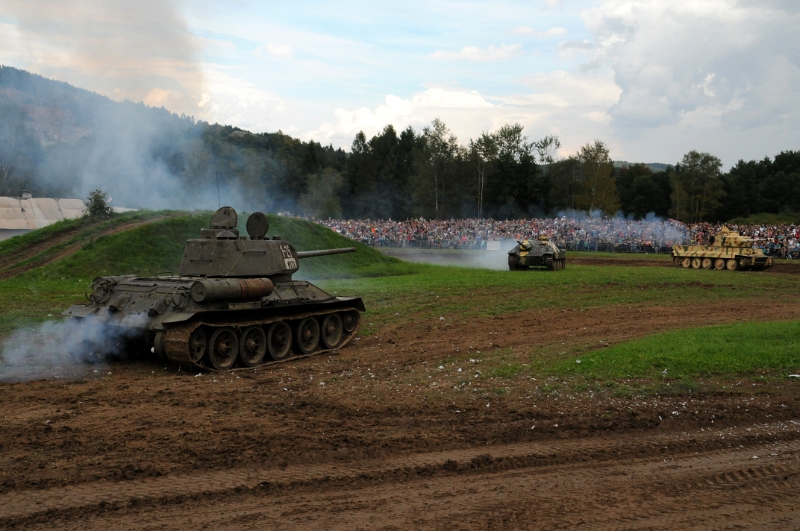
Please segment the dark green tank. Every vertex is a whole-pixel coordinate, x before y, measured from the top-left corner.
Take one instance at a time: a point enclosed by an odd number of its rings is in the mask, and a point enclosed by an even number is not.
[[[334,350],[345,346],[356,333],[364,306],[360,297],[335,297],[306,281],[293,280],[302,259],[356,251],[350,248],[297,252],[288,241],[267,237],[269,225],[267,217],[261,213],[251,214],[246,225],[249,238],[238,236],[236,211],[230,207],[223,207],[214,214],[207,229],[201,229],[201,238],[186,241],[178,276],[139,277],[134,275],[98,277],[87,290],[88,304],[71,306],[64,314],[109,332],[104,335],[145,342],[156,355],[179,364],[224,370],[286,360],[293,356],[306,356]],[[90,361],[101,359],[109,345],[100,339],[85,340],[83,351],[72,355]],[[86,334],[97,339],[104,334]]]

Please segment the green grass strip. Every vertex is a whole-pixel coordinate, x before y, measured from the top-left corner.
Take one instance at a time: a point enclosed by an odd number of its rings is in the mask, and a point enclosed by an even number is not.
[[[697,328],[658,334],[608,348],[595,351],[552,364],[547,369],[550,373],[581,375],[589,379],[606,380],[616,380],[626,378],[663,378],[674,379],[702,377],[755,375],[764,371],[776,372],[783,377],[800,372],[800,321],[750,322],[739,324]]]

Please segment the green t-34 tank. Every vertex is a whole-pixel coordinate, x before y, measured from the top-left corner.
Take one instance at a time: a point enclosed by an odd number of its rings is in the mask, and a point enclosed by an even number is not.
[[[773,266],[773,258],[765,255],[761,249],[753,247],[754,239],[740,234],[723,227],[719,233],[711,237],[708,245],[677,245],[673,247],[672,254],[675,265],[685,268],[726,270],[761,270]]]
[[[521,240],[508,254],[508,264],[510,270],[521,270],[528,269],[532,266],[543,266],[550,270],[560,270],[565,268],[566,264],[566,252],[561,250],[545,235],[541,235],[535,240]]]
[[[233,208],[223,207],[214,214],[207,229],[201,229],[201,238],[186,241],[178,276],[139,277],[134,275],[101,277],[94,280],[87,292],[88,304],[71,306],[64,314],[82,320],[86,326],[100,327],[101,334],[85,334],[94,338],[106,336],[145,341],[155,354],[179,364],[226,371],[236,366],[251,367],[265,363],[283,361],[293,356],[306,356],[341,348],[350,341],[356,332],[364,305],[360,297],[335,297],[306,281],[293,280],[302,259],[356,251],[351,248],[297,252],[288,241],[266,237],[270,223],[265,215],[257,212],[250,216],[246,225],[249,238],[240,237],[237,228],[237,214]],[[103,356],[108,345],[95,339],[83,341],[84,351],[72,355],[91,361]]]

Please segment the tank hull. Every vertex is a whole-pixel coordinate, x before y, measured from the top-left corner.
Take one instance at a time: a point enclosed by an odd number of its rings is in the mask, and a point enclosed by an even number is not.
[[[558,249],[555,244],[547,240],[531,242],[526,240],[518,243],[508,254],[508,262],[510,270],[525,270],[534,267],[543,267],[549,270],[560,270],[566,268],[566,252]]]
[[[107,330],[86,335],[93,338],[99,336],[120,337],[133,344],[146,344],[151,351],[163,359],[185,366],[216,370],[222,370],[266,364],[333,351],[343,347],[354,337],[358,329],[359,313],[365,310],[363,302],[359,297],[334,297],[306,281],[291,281],[274,284],[269,295],[254,297],[246,291],[241,298],[195,302],[198,279],[187,277],[167,277],[145,278],[127,276],[123,277],[102,277],[95,280],[88,304],[73,305],[62,315],[84,321],[87,326]],[[246,354],[240,351],[223,362],[212,358],[211,339],[218,330],[229,329],[228,335],[241,347],[245,330],[264,341],[276,325],[287,325],[291,335],[285,356],[272,357],[270,348],[249,357],[250,363],[245,363]],[[109,345],[92,340],[84,343],[84,352],[73,354],[85,361],[97,361],[114,352],[107,352]],[[297,333],[298,327],[306,319],[312,319],[321,332],[319,338],[300,348]],[[192,349],[191,338],[199,330],[205,338],[204,349]],[[326,341],[324,328],[332,322],[338,339]]]

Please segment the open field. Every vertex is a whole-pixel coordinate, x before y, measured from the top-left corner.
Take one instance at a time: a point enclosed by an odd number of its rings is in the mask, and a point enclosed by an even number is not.
[[[654,529],[798,529],[797,489],[800,479],[800,321],[799,278],[792,263],[761,272],[681,270],[656,257],[570,255],[566,270],[518,272],[400,262],[359,246],[359,253],[309,261],[301,272],[332,293],[363,296],[367,309],[358,339],[338,353],[224,374],[192,371],[142,357],[95,366],[74,366],[69,359],[46,369],[47,378],[13,382],[37,372],[36,359],[24,366],[3,366],[0,387],[0,527],[107,529],[291,529],[313,527],[324,529]],[[51,318],[79,299],[94,273],[152,273],[175,268],[183,240],[206,221],[197,217],[177,217],[106,236],[61,259],[0,282],[6,310],[0,318],[0,336],[7,338]],[[301,222],[274,220],[272,225],[302,250],[343,244],[327,230],[316,235]],[[139,245],[150,249],[146,259],[127,251]]]

